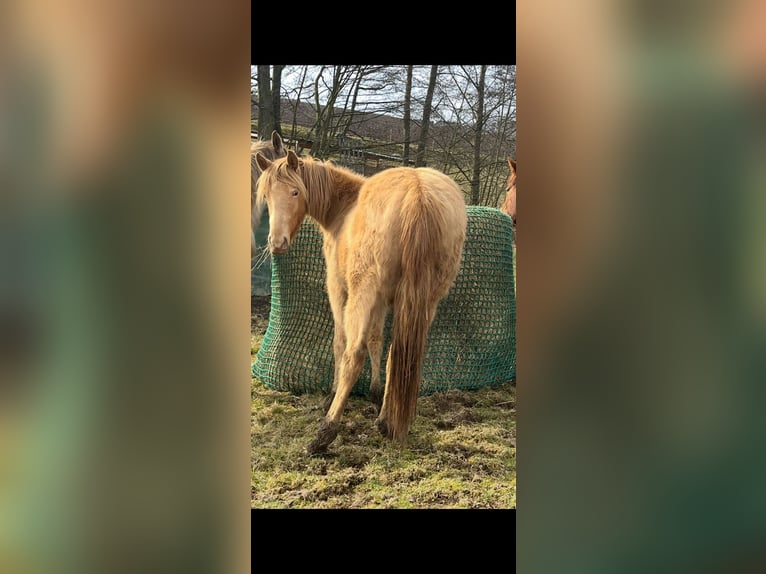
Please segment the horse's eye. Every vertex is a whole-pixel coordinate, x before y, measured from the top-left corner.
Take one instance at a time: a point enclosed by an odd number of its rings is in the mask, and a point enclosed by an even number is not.
[[[299,195],[299,191],[296,189],[291,192],[291,194],[293,197],[297,197]]]

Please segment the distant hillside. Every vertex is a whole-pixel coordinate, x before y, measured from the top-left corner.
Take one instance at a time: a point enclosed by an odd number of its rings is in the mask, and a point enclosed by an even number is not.
[[[355,112],[348,134],[362,139],[400,144],[404,142],[404,133],[403,122],[402,118],[367,112]],[[295,115],[296,125],[309,130],[316,122],[316,114],[313,104],[308,102],[301,102],[297,104],[283,97],[281,110],[283,134],[288,134]],[[454,124],[442,122],[433,122],[431,126],[431,138],[446,140],[453,139]],[[415,142],[419,136],[420,130],[415,117],[411,124],[410,142]],[[258,107],[257,102],[251,102],[251,119],[257,120],[258,115]],[[515,156],[515,142],[508,142],[510,152]],[[494,139],[493,134],[485,132],[485,137],[490,141]],[[511,122],[511,132],[515,131],[515,122]],[[342,114],[342,109],[336,108],[336,115]]]
[[[365,112],[355,112],[349,130],[349,134],[361,138],[400,143],[404,141],[403,120],[399,118],[380,114]],[[297,104],[293,101],[283,98],[281,103],[282,129],[284,133],[288,132],[295,116],[296,125],[311,129],[316,120],[316,112],[312,103],[302,101]],[[419,129],[413,120],[411,127],[411,141],[419,137]],[[257,102],[251,102],[251,119],[258,119],[258,107]],[[342,113],[342,108],[335,108],[337,116]]]

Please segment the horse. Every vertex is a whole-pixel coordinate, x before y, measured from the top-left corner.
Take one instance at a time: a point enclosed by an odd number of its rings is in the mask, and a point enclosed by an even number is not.
[[[501,209],[506,213],[511,216],[514,233],[514,243],[515,241],[516,219],[516,161],[508,157],[509,172],[509,176],[506,187],[506,195],[505,200]]]
[[[425,344],[439,302],[450,290],[461,264],[467,224],[467,212],[463,192],[449,176],[430,168],[394,167],[367,178],[342,167],[310,158],[300,159],[291,149],[285,158],[271,161],[258,152],[255,159],[261,171],[256,200],[267,203],[270,215],[269,249],[275,256],[287,251],[306,215],[316,220],[323,235],[323,250],[327,272],[326,284],[334,322],[333,344],[335,367],[332,389],[325,403],[325,417],[307,450],[310,455],[323,452],[337,436],[341,414],[363,366],[366,351],[370,358],[372,376],[369,397],[377,408],[376,427],[382,435],[404,445],[415,416]],[[384,320],[390,307],[393,313],[392,336],[387,360],[385,388],[379,382]]]
[[[282,140],[277,131],[273,131],[271,140],[259,140],[251,142],[250,152],[251,156],[251,258],[257,256],[257,249],[255,235],[261,219],[263,210],[263,206],[258,206],[256,199],[256,190],[260,171],[257,166],[255,160],[256,153],[260,153],[271,160],[274,160],[285,156],[286,154]]]

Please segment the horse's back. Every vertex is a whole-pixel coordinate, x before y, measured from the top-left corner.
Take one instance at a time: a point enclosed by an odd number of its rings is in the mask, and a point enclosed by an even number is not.
[[[462,191],[452,178],[437,170],[430,168],[397,167],[385,170],[374,175],[367,180],[360,191],[358,206],[371,212],[382,215],[377,220],[390,226],[410,213],[420,210],[444,219],[444,225],[465,225],[466,216],[465,201]]]
[[[387,169],[370,176],[363,187],[363,192],[379,185],[392,185],[401,190],[410,190],[418,186],[423,186],[425,192],[448,192],[462,196],[462,192],[453,179],[442,172],[428,167],[405,167],[401,166]]]
[[[418,227],[429,232],[433,239],[433,245],[437,252],[433,254],[432,263],[448,275],[456,274],[462,252],[467,223],[466,207],[463,192],[449,176],[430,168],[396,167],[371,176],[362,187],[354,212],[350,215],[346,232],[346,246],[354,253],[352,267],[358,269],[364,267],[375,268],[382,285],[393,287],[400,275],[402,254],[405,243],[413,241],[413,228]]]

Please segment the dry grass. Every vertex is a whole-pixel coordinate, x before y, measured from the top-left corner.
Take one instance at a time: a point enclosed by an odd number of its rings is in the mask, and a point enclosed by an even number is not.
[[[304,448],[313,438],[323,415],[322,406],[325,397],[317,394],[296,395],[269,389],[253,377],[251,421],[251,506],[258,508],[516,508],[515,386],[509,383],[476,391],[452,391],[419,398],[417,415],[405,449],[383,438],[374,427],[375,410],[365,397],[351,396],[342,420],[340,434],[324,457],[308,457]],[[254,361],[268,323],[268,301],[253,299],[251,351]]]

